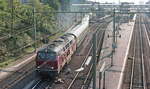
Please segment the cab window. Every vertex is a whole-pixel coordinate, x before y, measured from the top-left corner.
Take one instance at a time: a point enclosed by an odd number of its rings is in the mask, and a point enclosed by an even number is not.
[[[49,59],[56,57],[56,53],[50,52],[48,53],[46,53],[46,58]]]
[[[40,52],[39,54],[38,52],[38,58],[41,59],[55,59],[56,57],[56,53],[52,52],[46,52],[48,53],[44,52]]]
[[[38,52],[38,58],[40,59],[44,59],[46,55],[45,54],[44,52],[40,52],[39,54]]]

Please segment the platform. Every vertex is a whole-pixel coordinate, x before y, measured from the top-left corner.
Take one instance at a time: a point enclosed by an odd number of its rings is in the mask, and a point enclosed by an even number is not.
[[[103,80],[104,78],[101,80],[101,89],[121,89],[122,82],[123,78],[123,73],[125,69],[125,66],[128,54],[130,44],[132,36],[134,26],[136,15],[135,16],[133,20],[134,21],[132,21],[128,23],[124,23],[120,25],[121,30],[120,30],[118,35],[121,35],[121,38],[117,38],[117,49],[116,47],[115,52],[113,56],[113,66],[106,70],[108,71],[105,72],[105,80],[104,80]],[[112,59],[111,60],[112,46],[112,39],[110,36],[108,39],[108,35],[112,35],[112,32],[113,28],[112,30],[113,25],[114,24],[110,23],[107,28],[106,31],[107,29],[105,36],[103,47],[102,49],[100,61],[97,67],[97,74],[96,78],[97,76],[96,85],[97,89],[99,89],[99,71],[104,62],[105,62],[105,68],[109,67],[111,63]],[[92,83],[93,85],[92,80],[89,88],[90,89],[92,89]],[[104,84],[103,81],[104,81],[106,82]]]

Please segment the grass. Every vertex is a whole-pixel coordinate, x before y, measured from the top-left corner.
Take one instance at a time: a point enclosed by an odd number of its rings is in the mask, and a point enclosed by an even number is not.
[[[25,49],[24,50],[25,53],[30,53],[34,52],[35,48],[34,50],[34,47],[29,47]]]
[[[9,57],[8,60],[4,61],[5,62],[0,62],[0,68],[4,68],[10,65],[17,60],[23,56],[25,55],[22,53],[19,54],[21,55],[14,57]]]
[[[52,36],[49,37],[50,42],[51,41],[55,39],[64,33],[60,32],[58,32],[56,35]]]
[[[11,64],[16,60],[12,58],[13,59],[9,59],[5,61],[0,63],[0,68],[4,68]]]
[[[0,62],[0,68],[4,68],[10,65],[17,60],[23,56],[25,55],[22,53],[19,54],[21,55],[14,57],[9,57],[8,60],[4,61],[5,62]]]

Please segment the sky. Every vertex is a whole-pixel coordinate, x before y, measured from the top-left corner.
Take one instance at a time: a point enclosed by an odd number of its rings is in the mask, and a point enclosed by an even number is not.
[[[120,1],[121,2],[133,2],[137,4],[140,4],[138,3],[142,1],[143,2],[147,2],[149,0],[121,0]],[[118,3],[119,1],[120,0],[90,0],[89,1],[104,2],[113,2]]]

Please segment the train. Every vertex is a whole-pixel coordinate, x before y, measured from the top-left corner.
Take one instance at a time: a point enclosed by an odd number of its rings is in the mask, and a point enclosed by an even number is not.
[[[35,57],[36,65],[36,72],[41,75],[44,76],[42,75],[54,76],[58,76],[58,75],[65,65],[70,61],[72,56],[76,51],[77,47],[82,43],[87,34],[88,30],[89,23],[89,19],[90,15],[86,14],[82,20],[80,24],[79,24],[69,31],[63,35],[58,38],[54,40],[49,44],[48,44],[39,50],[37,52],[36,59]]]

